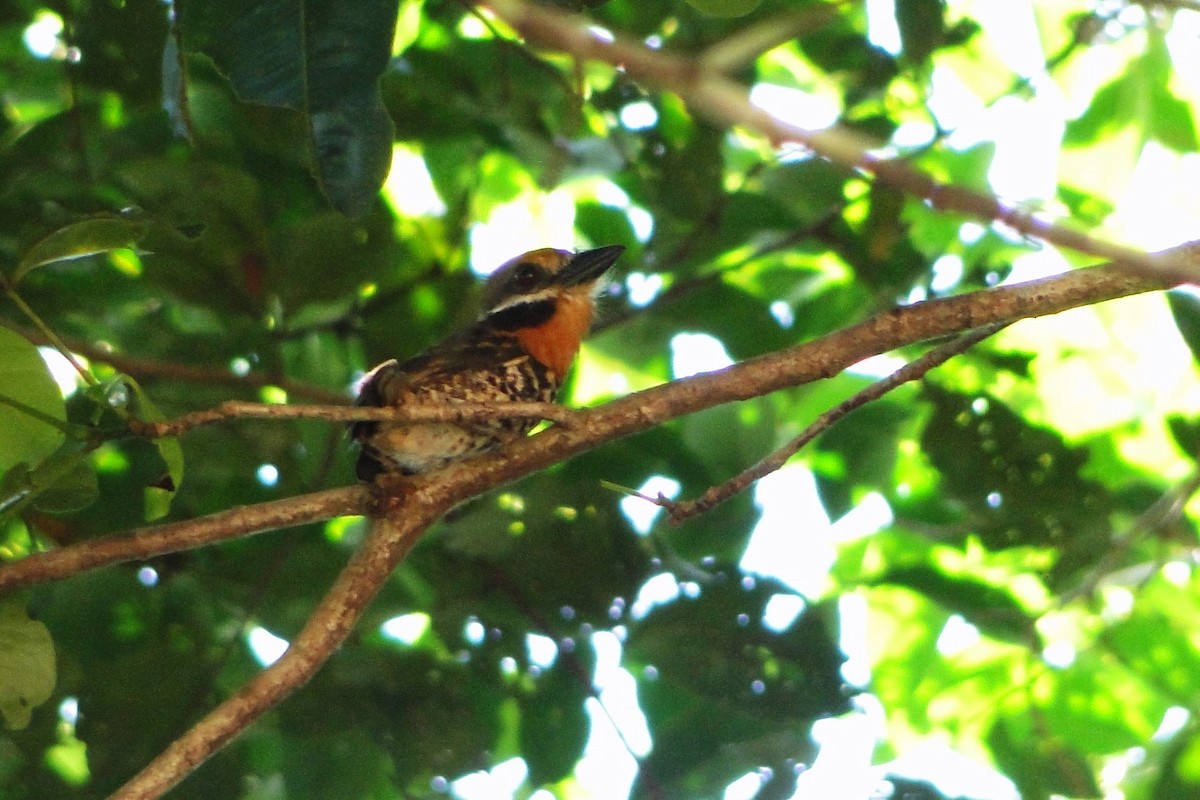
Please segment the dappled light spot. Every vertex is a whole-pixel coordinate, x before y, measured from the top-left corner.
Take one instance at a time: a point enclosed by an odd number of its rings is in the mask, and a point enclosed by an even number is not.
[[[782,327],[786,329],[792,327],[795,321],[795,317],[794,312],[790,304],[782,300],[778,300],[771,303],[769,307],[769,311],[779,324]]]
[[[648,579],[641,587],[631,609],[631,616],[635,621],[643,619],[656,607],[673,601],[679,597],[680,593],[679,584],[674,575],[668,572],[662,572]]]
[[[559,651],[557,645],[553,639],[541,634],[531,633],[526,635],[526,649],[529,662],[533,665],[544,669],[550,667],[555,663]]]
[[[78,47],[68,45],[63,37],[64,25],[63,19],[55,12],[42,8],[37,13],[33,22],[26,27],[22,37],[27,50],[37,58],[65,62],[74,64],[80,62],[81,52]]]
[[[819,129],[828,127],[836,122],[841,111],[841,107],[835,96],[767,83],[757,83],[752,86],[750,92],[750,102],[783,122],[802,128],[811,129]]]
[[[497,496],[497,504],[500,509],[513,514],[520,514],[524,512],[525,508],[524,498],[520,495],[509,492],[504,492]]]
[[[641,535],[647,535],[663,509],[655,504],[637,497],[627,496],[620,499],[619,508],[635,531]],[[672,478],[660,475],[655,475],[646,480],[637,490],[643,496],[655,498],[661,495],[669,499],[675,499],[681,488],[681,484]]]
[[[278,468],[269,463],[260,465],[256,471],[256,478],[261,485],[269,488],[277,485],[279,478],[279,473]]]
[[[1162,565],[1162,574],[1165,580],[1174,585],[1180,587],[1186,587],[1191,581],[1194,570],[1192,563],[1180,560],[1171,560]]]
[[[151,566],[146,565],[141,567],[137,570],[136,577],[137,581],[143,586],[148,588],[157,585],[159,578],[157,571]]]
[[[389,618],[380,627],[380,631],[385,637],[398,643],[411,646],[417,642],[429,629],[431,625],[431,620],[428,614],[421,612],[415,612]]]
[[[394,210],[407,217],[440,216],[446,213],[447,208],[435,187],[423,157],[419,152],[401,143],[393,145],[391,167],[383,188],[383,195]]]
[[[751,800],[756,797],[765,784],[762,774],[756,770],[743,775],[730,783],[722,796],[722,800]]]
[[[75,393],[82,384],[80,375],[70,361],[55,348],[46,346],[42,346],[37,348],[40,355],[47,366],[54,381],[58,386],[63,397],[69,397]],[[73,356],[86,368],[89,363],[87,359],[77,354]]]
[[[881,354],[866,358],[852,365],[847,369],[848,373],[877,379],[888,377],[907,363],[903,358],[889,354]]]
[[[639,272],[632,272],[626,278],[625,284],[627,300],[634,308],[641,308],[650,304],[660,293],[664,285],[664,280],[662,275],[656,273],[650,274]]]
[[[611,620],[616,621],[620,619],[623,615],[625,610],[626,604],[625,598],[621,597],[613,598],[608,610],[608,615]]]
[[[936,646],[939,653],[944,656],[950,657],[970,648],[978,643],[981,639],[981,634],[977,627],[958,614],[952,614],[947,620],[937,638]]]
[[[263,667],[270,666],[280,659],[287,649],[289,644],[287,640],[277,636],[260,626],[253,626],[246,635],[246,643],[254,659]]]
[[[1049,643],[1042,651],[1042,658],[1045,663],[1055,668],[1064,669],[1074,663],[1076,656],[1076,648],[1072,643],[1063,641]]]
[[[930,284],[930,290],[938,294],[946,293],[956,287],[963,278],[964,270],[962,257],[957,254],[944,254],[933,263],[933,274]]]
[[[475,275],[486,276],[517,253],[527,250],[530,242],[569,249],[574,239],[575,199],[570,192],[561,189],[546,193],[523,192],[520,198],[493,206],[486,221],[472,225],[469,235],[471,244],[470,265]]]
[[[496,765],[489,770],[474,772],[453,781],[451,786],[454,796],[463,800],[491,800],[498,797],[511,797],[525,781],[528,774],[528,766],[522,758],[511,758]]]
[[[1169,741],[1185,728],[1192,716],[1190,710],[1178,705],[1167,708],[1157,729],[1152,737],[1152,741],[1159,742]]]
[[[788,629],[804,611],[808,604],[801,595],[793,594],[778,593],[771,596],[764,608],[762,623],[767,629],[777,633],[782,633]]]
[[[709,334],[699,333],[683,333],[673,336],[670,342],[672,376],[676,379],[686,378],[694,375],[723,369],[732,365],[733,360],[722,342]]]
[[[129,460],[125,453],[115,445],[106,443],[94,451],[92,458],[92,462],[97,471],[101,473],[122,473],[128,470],[130,465]]]
[[[483,642],[486,636],[487,631],[484,625],[476,618],[470,617],[465,624],[463,633],[464,638],[469,644],[477,646]]]
[[[644,100],[626,104],[620,111],[618,115],[621,123],[627,130],[638,131],[654,127],[658,121],[658,113],[652,104]]]
[[[78,698],[74,696],[68,696],[61,701],[58,708],[59,719],[68,726],[74,727],[78,720],[79,713]]]

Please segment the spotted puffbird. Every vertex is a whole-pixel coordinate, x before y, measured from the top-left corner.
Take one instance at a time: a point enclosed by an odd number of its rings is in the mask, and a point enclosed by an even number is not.
[[[553,402],[593,319],[595,290],[602,275],[614,264],[625,248],[610,246],[576,253],[548,248],[531,251],[508,261],[494,272],[485,285],[482,314],[473,324],[404,362],[389,360],[375,367],[363,382],[356,404],[362,406],[394,406],[466,402],[527,401]],[[472,423],[408,422],[359,422],[351,426],[351,434],[362,446],[355,471],[360,480],[370,482],[384,472],[415,474],[439,469],[457,460],[493,450],[527,433],[537,422],[527,418],[500,418]]]

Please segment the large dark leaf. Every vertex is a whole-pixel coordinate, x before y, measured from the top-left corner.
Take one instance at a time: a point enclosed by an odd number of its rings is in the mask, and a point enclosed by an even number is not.
[[[1056,431],[1031,424],[997,399],[986,394],[968,395],[950,392],[931,383],[923,390],[935,409],[921,437],[921,448],[941,473],[942,501],[950,500],[964,512],[966,523],[991,550],[1023,546],[1051,546],[1057,551],[1056,576],[1063,577],[1094,561],[1102,553],[1111,533],[1108,513],[1112,502],[1101,486],[1079,474],[1088,457],[1084,451],[1068,446]]]
[[[705,786],[729,782],[754,764],[782,773],[794,769],[794,759],[808,753],[808,730],[815,719],[848,711],[848,695],[839,672],[843,658],[818,609],[809,606],[789,628],[777,631],[764,626],[763,615],[768,600],[787,590],[772,581],[757,581],[734,571],[721,572],[692,599],[680,599],[651,612],[646,619],[632,627],[626,653],[640,677],[639,697],[655,736],[655,746],[642,774],[671,787],[670,796],[690,796]],[[707,633],[698,637],[694,625],[701,625]]]
[[[284,107],[303,113],[308,123],[318,176],[334,207],[356,216],[368,210],[389,169],[393,129],[380,97],[379,80],[389,58],[397,10],[396,0],[261,0],[257,2],[182,0],[176,3],[178,37],[184,51],[206,53],[224,73],[240,97],[249,102]],[[168,85],[180,80],[178,60],[165,61]]]

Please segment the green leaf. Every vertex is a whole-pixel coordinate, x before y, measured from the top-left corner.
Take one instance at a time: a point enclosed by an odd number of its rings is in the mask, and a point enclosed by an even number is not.
[[[359,215],[370,208],[390,166],[393,128],[380,96],[379,79],[390,58],[398,4],[393,0],[267,0],[250,4],[233,0],[180,4],[177,23],[184,50],[208,54],[224,73],[239,96],[247,102],[283,107],[303,113],[307,122],[319,180],[332,205],[349,215]]]
[[[1150,105],[1143,118],[1149,137],[1181,153],[1191,153],[1196,151],[1198,145],[1192,106],[1171,91],[1170,84],[1175,68],[1163,34],[1150,27],[1147,31],[1147,51],[1135,66]]]
[[[1097,91],[1086,112],[1077,119],[1068,123],[1064,135],[1064,144],[1078,146],[1114,137],[1118,130],[1132,124],[1137,130],[1139,140],[1154,139],[1179,152],[1194,152],[1198,146],[1192,107],[1168,88],[1174,69],[1169,51],[1161,34],[1149,28],[1146,49],[1139,57],[1131,59],[1127,67],[1112,81]]]
[[[945,0],[897,0],[895,5],[896,21],[899,29],[904,55],[915,64],[924,64],[936,48],[941,45],[945,37]]]
[[[941,473],[939,496],[943,503],[950,499],[965,511],[966,521],[987,547],[996,550],[1021,546],[1050,546],[1057,554],[1056,574],[1060,578],[1096,560],[1109,540],[1111,525],[1108,514],[1112,502],[1101,486],[1079,475],[1087,459],[1086,451],[1068,446],[1056,430],[1030,424],[998,399],[986,394],[970,395],[954,393],[927,382],[923,391],[935,408],[921,437],[921,448]]]
[[[50,698],[56,682],[56,665],[53,641],[45,624],[28,618],[23,603],[9,599],[0,603],[0,711],[9,729],[20,729],[28,726],[34,709]]]
[[[1200,363],[1200,297],[1195,292],[1188,290],[1174,290],[1168,292],[1166,296],[1177,327],[1181,335],[1191,352],[1195,362]]]
[[[586,685],[581,683],[575,669],[560,663],[537,677],[532,694],[522,704],[520,735],[521,750],[528,764],[530,784],[536,786],[557,782],[570,774],[582,755],[589,731],[589,720],[585,711]],[[584,674],[590,674],[592,669],[585,667]],[[575,651],[576,657],[583,654]]]
[[[109,215],[100,215],[69,224],[51,233],[33,245],[24,255],[13,272],[11,280],[14,285],[21,281],[29,272],[39,267],[58,262],[80,258],[123,248],[134,248],[146,232],[146,224],[140,221]]]
[[[1192,702],[1200,697],[1200,656],[1188,640],[1188,632],[1179,620],[1155,609],[1148,609],[1138,615],[1116,622],[1105,634],[1104,641],[1128,668],[1142,674],[1148,683],[1160,689],[1164,696]]]
[[[98,477],[85,452],[75,448],[63,452],[50,460],[40,469],[32,472],[30,477],[36,489],[34,504],[37,508],[48,513],[63,514],[79,511],[90,507],[99,497]],[[43,487],[42,473],[48,473],[49,483]]]
[[[1093,773],[1083,756],[1066,741],[1058,738],[1042,736],[1034,727],[1034,723],[1028,710],[1007,715],[996,722],[987,736],[987,743],[999,767],[1016,782],[1021,798],[1048,798],[1052,796],[1097,797],[1101,795]]]
[[[1192,417],[1185,417],[1181,415],[1169,415],[1166,419],[1169,432],[1181,451],[1193,459],[1200,459],[1200,418]]]
[[[153,445],[162,459],[165,470],[151,485],[145,487],[144,498],[145,517],[148,522],[161,518],[169,512],[171,503],[183,480],[184,464],[182,448],[176,436],[154,438]],[[122,379],[132,393],[129,409],[139,419],[146,422],[157,422],[165,420],[165,416],[160,412],[138,383],[125,375]]]
[[[744,16],[754,11],[759,5],[762,0],[687,0],[688,4],[707,16],[729,18]]]
[[[61,393],[45,362],[34,345],[13,331],[0,326],[0,396],[32,409],[52,419],[65,422],[65,407]],[[64,432],[47,421],[33,416],[0,400],[0,474],[4,474],[17,464],[36,465],[56,450],[64,440]]]
[[[923,594],[946,609],[959,614],[993,638],[1020,644],[1027,643],[1036,637],[1032,618],[1007,589],[962,576],[948,575],[928,565],[909,565],[890,568],[872,583],[903,586]]]

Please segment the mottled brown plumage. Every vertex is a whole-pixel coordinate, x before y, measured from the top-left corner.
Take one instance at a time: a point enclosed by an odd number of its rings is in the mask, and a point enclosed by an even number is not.
[[[509,261],[494,273],[485,286],[483,314],[474,324],[405,362],[387,361],[375,368],[364,382],[356,404],[371,406],[401,406],[412,403],[437,405],[456,402],[553,401],[591,323],[593,307],[592,292],[601,275],[614,263],[624,248],[614,246],[574,254],[554,249],[535,250]],[[506,418],[466,424],[436,423],[356,423],[351,433],[362,445],[356,471],[360,480],[371,481],[382,472],[420,473],[439,469],[456,460],[492,450],[527,433],[537,421],[523,418]]]

